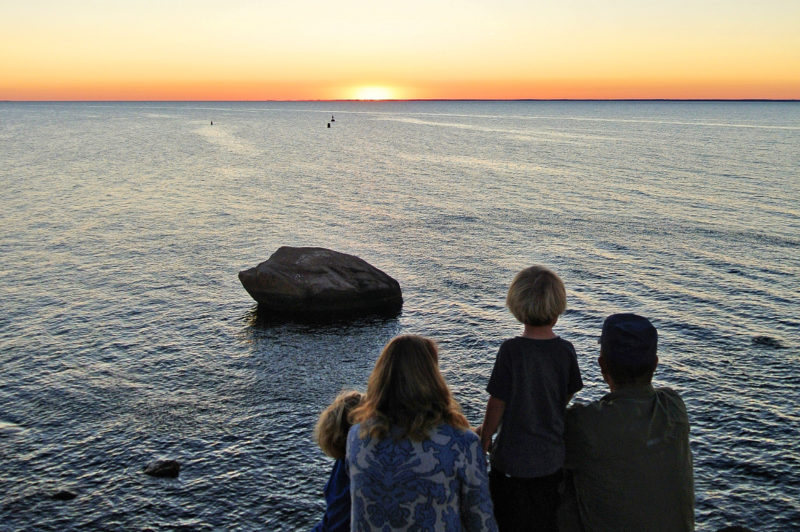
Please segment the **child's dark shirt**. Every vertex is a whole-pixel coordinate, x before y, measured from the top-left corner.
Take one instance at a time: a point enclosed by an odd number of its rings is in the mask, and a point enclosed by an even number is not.
[[[499,431],[492,449],[491,460],[492,468],[511,476],[523,478],[541,477],[556,472],[563,466],[565,453],[563,436],[565,408],[570,396],[583,387],[574,347],[571,343],[560,338],[540,340],[523,337],[517,337],[505,341],[500,347],[487,388],[490,395],[506,403]]]

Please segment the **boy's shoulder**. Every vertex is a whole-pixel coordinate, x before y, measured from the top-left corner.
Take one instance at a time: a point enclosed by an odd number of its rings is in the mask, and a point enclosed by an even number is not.
[[[505,340],[501,344],[500,350],[524,351],[531,350],[545,350],[549,349],[560,350],[564,349],[575,353],[574,345],[560,336],[556,336],[555,338],[546,340],[537,340],[528,338],[521,336],[516,336]]]

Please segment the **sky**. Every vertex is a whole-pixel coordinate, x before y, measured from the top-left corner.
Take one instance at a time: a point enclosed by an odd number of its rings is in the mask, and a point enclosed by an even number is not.
[[[316,100],[339,99],[598,99],[657,98],[696,99],[800,99],[800,0],[392,0],[0,0],[0,100]]]

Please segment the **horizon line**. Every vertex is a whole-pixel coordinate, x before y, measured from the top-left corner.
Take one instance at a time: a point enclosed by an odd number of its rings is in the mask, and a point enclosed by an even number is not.
[[[393,102],[791,102],[800,102],[800,98],[794,99],[768,98],[412,98],[408,99],[262,99],[223,99],[219,100],[209,99],[197,99],[175,100],[171,99],[101,100],[79,100],[75,99],[55,100],[22,100],[0,99],[0,103],[157,103],[225,102],[230,103],[239,102],[262,103],[301,103],[324,102],[357,102],[370,103]]]

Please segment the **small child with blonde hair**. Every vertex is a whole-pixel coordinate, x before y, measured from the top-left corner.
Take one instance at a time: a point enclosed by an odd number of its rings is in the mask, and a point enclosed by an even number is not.
[[[566,295],[563,282],[554,272],[542,266],[532,266],[517,273],[509,288],[506,303],[510,311],[524,326],[523,335],[502,342],[486,389],[490,394],[483,424],[477,429],[484,451],[491,447],[489,485],[499,530],[556,530],[556,510],[559,500],[558,490],[565,458],[565,449],[563,437],[565,410],[570,399],[583,385],[573,345],[553,332],[553,327],[566,307]],[[492,446],[492,437],[499,427],[499,433]]]
[[[349,531],[351,512],[350,481],[345,462],[345,454],[347,437],[351,424],[349,417],[350,412],[362,402],[362,393],[355,391],[343,391],[334,400],[321,414],[314,430],[314,438],[324,453],[331,457],[336,459],[330,477],[325,486],[324,491],[326,502],[326,511],[321,521],[314,527],[312,532],[330,532]]]

